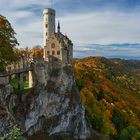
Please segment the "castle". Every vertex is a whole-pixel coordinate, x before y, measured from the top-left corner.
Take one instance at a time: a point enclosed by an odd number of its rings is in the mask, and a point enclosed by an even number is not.
[[[18,124],[24,134],[29,136],[34,135],[35,137],[39,134],[41,137],[45,134],[46,139],[53,139],[57,138],[59,139],[63,138],[67,139],[79,139],[83,140],[90,136],[90,132],[86,121],[85,114],[85,110],[83,106],[80,98],[80,94],[74,78],[74,73],[72,65],[73,51],[73,45],[67,36],[63,35],[60,31],[60,25],[58,22],[57,32],[55,32],[55,10],[51,9],[45,9],[43,13],[44,13],[44,60],[35,58],[28,70],[23,68],[21,71],[15,71],[12,73],[4,75],[4,79],[0,74],[0,95],[1,107],[4,113],[1,115],[0,124],[0,135],[6,134],[7,132],[11,132],[15,125]],[[10,75],[18,74],[19,82],[19,90],[24,90],[24,81],[23,77],[25,72],[29,72],[29,87],[34,87],[21,97],[20,94],[10,94],[14,91],[11,87],[8,79]],[[52,138],[48,137],[52,135]]]
[[[53,64],[54,60],[56,63],[58,59],[60,61],[65,65],[66,64],[70,64],[72,62],[73,54],[73,45],[71,41],[67,36],[62,34],[60,31],[60,23],[58,22],[57,32],[55,32],[55,10],[50,8],[46,8],[48,9],[44,9],[43,13],[44,19],[44,60],[50,63],[52,62]]]
[[[44,22],[44,60],[48,62],[49,65],[48,65],[50,72],[52,69],[56,69],[61,68],[67,65],[72,63],[73,55],[73,44],[66,35],[63,35],[60,31],[60,24],[58,21],[57,33],[55,30],[55,10],[50,8],[45,8],[43,12]],[[25,68],[25,66],[24,61],[20,61],[22,62],[15,63],[7,66],[7,71],[11,73],[12,71],[14,74],[14,70],[26,69],[27,66],[28,69],[28,65],[27,63]],[[33,87],[35,85],[35,81],[33,81],[33,76],[32,71],[29,71],[29,87]],[[23,85],[23,80],[22,80],[20,82],[22,81],[22,87]],[[23,77],[23,76],[20,78],[23,79]],[[19,74],[20,75],[23,73]],[[2,81],[3,83],[3,80]]]

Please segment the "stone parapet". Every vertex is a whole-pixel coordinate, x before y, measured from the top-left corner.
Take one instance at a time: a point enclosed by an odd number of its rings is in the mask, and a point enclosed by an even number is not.
[[[6,77],[0,77],[0,85],[5,85],[9,84],[9,77],[8,76]]]

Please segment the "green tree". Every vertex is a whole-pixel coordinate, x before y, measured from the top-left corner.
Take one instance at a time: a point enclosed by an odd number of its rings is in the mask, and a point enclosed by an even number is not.
[[[140,140],[140,132],[138,132],[137,128],[133,126],[128,126],[128,127],[122,130],[119,137],[119,140],[130,140],[131,139]]]
[[[125,116],[121,110],[116,108],[113,109],[112,118],[112,122],[113,122],[115,126],[119,133],[123,128],[125,128],[127,125],[127,121]]]
[[[0,71],[2,71],[6,65],[12,62],[17,61],[19,57],[18,58],[18,54],[15,48],[16,45],[19,45],[16,38],[15,39],[15,34],[16,34],[12,27],[10,23],[4,16],[0,15]]]

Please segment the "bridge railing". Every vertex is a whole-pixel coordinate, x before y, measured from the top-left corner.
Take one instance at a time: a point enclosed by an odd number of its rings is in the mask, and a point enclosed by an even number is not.
[[[25,67],[27,68],[23,68],[11,70],[3,72],[0,72],[0,77],[4,77],[9,76],[15,74],[26,73],[24,72],[32,71],[32,68],[30,67]]]

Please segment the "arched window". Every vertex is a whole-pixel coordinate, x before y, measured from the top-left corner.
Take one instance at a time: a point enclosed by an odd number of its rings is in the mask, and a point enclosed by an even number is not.
[[[55,44],[53,42],[51,45],[52,48],[55,48]]]

